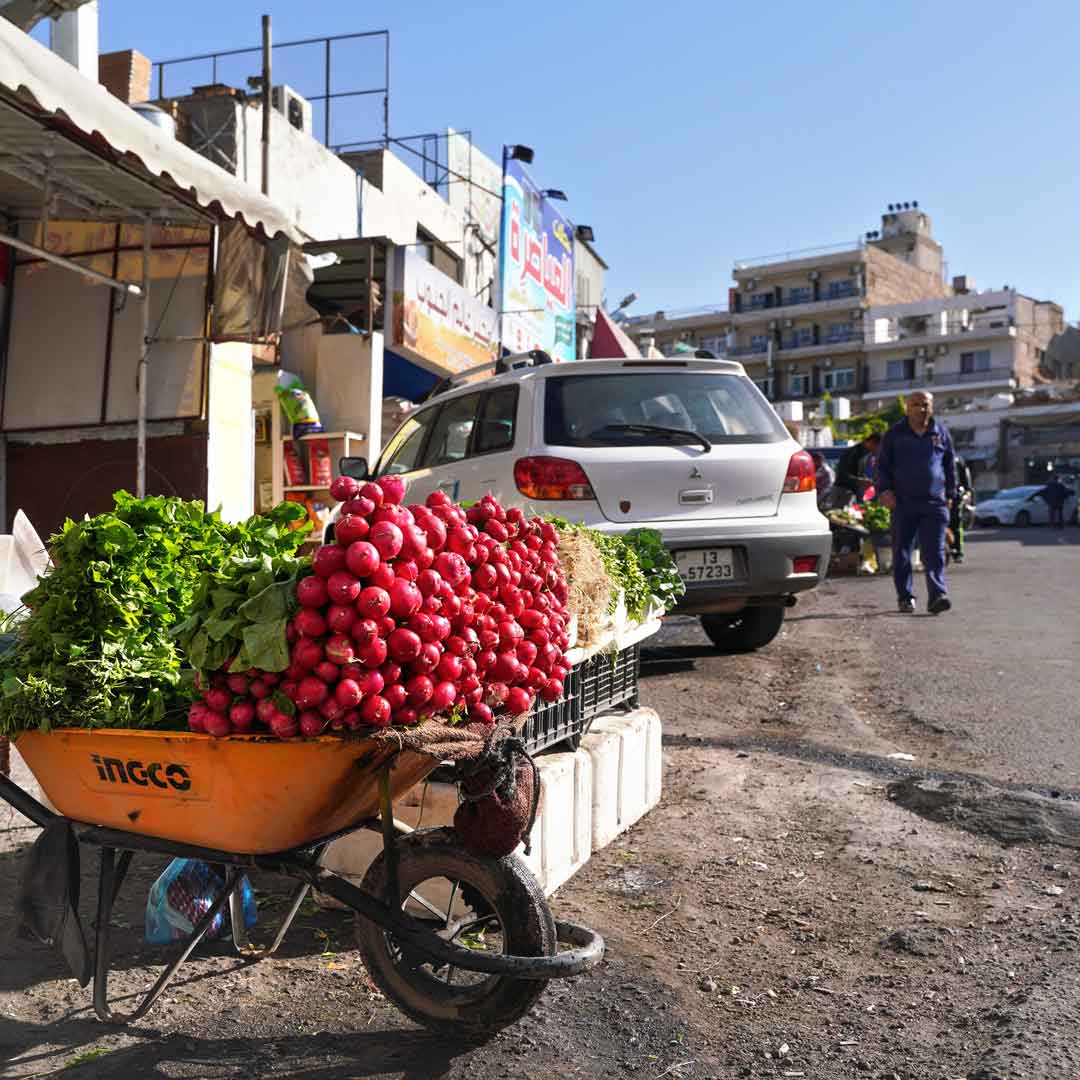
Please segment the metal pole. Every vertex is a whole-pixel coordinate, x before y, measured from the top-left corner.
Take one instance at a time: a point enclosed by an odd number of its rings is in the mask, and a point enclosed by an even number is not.
[[[72,260],[48,251],[43,248],[4,233],[0,233],[0,244],[4,244],[72,271],[99,283],[135,296],[142,296],[142,287],[118,280],[83,266]]]
[[[137,381],[137,464],[136,493],[138,498],[144,498],[146,494],[148,372],[148,363],[150,346],[149,309],[150,287],[150,266],[152,235],[152,222],[148,217],[143,224],[141,331],[141,342]]]
[[[324,146],[330,147],[331,101],[331,39],[327,38],[325,44],[325,80],[324,123],[325,127],[324,136]]]
[[[262,181],[261,190],[264,195],[269,195],[270,187],[269,181],[271,126],[271,95],[272,61],[271,16],[262,15],[262,76],[261,93],[262,115]]]

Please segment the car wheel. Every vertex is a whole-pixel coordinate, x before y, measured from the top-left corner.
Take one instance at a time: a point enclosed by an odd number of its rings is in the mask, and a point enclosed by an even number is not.
[[[1014,523],[1017,527],[1026,528],[1031,524],[1031,517],[1028,511],[1019,511],[1014,519]]]
[[[701,616],[701,623],[706,634],[715,647],[722,652],[731,654],[753,651],[766,645],[774,639],[781,629],[786,611],[782,606],[763,607],[748,607],[735,614],[714,614]]]

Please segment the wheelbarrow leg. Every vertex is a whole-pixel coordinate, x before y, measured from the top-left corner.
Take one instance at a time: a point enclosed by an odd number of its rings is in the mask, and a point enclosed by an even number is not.
[[[236,951],[252,959],[260,959],[271,956],[277,951],[300,909],[311,888],[309,883],[300,884],[292,895],[290,906],[271,945],[264,949],[256,949],[250,942],[244,917],[241,889],[237,888],[230,896],[230,914],[234,944]],[[315,861],[315,866],[321,866],[329,845],[324,845],[318,849]]]
[[[101,1021],[114,1024],[134,1022],[146,1014],[182,965],[202,939],[235,890],[241,877],[241,870],[235,868],[227,877],[225,887],[213,904],[196,926],[183,951],[162,973],[136,1009],[128,1014],[113,1012],[108,1005],[108,984],[112,909],[124,874],[131,860],[131,852],[122,852],[119,869],[116,863],[115,848],[102,847],[96,929],[94,984],[94,1011]]]

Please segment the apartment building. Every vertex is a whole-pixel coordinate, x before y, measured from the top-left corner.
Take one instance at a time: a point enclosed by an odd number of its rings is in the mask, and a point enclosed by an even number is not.
[[[649,346],[653,346],[665,356],[673,356],[678,346],[707,350],[720,359],[728,355],[728,340],[733,326],[728,308],[707,305],[673,311],[658,311],[650,315],[634,316],[623,321],[623,327],[645,355]]]
[[[1013,289],[974,291],[966,277],[953,279],[953,296],[896,304],[877,304],[867,311],[864,338],[864,399],[871,405],[919,387],[931,388],[945,407],[957,408],[974,399],[1033,385],[1050,341],[1065,329],[1064,311],[1057,303],[1036,300]]]
[[[771,400],[818,400],[824,393],[858,399],[867,388],[866,318],[871,307],[951,296],[952,289],[941,279],[944,260],[941,246],[933,239],[931,218],[916,205],[902,204],[882,215],[882,228],[851,244],[737,263],[730,298],[732,336],[727,355],[742,362],[753,379]]]

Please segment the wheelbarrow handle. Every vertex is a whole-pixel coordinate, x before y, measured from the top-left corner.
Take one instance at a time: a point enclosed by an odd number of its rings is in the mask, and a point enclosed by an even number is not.
[[[21,814],[32,821],[41,828],[45,828],[58,816],[40,803],[15,782],[0,774],[0,797]]]

